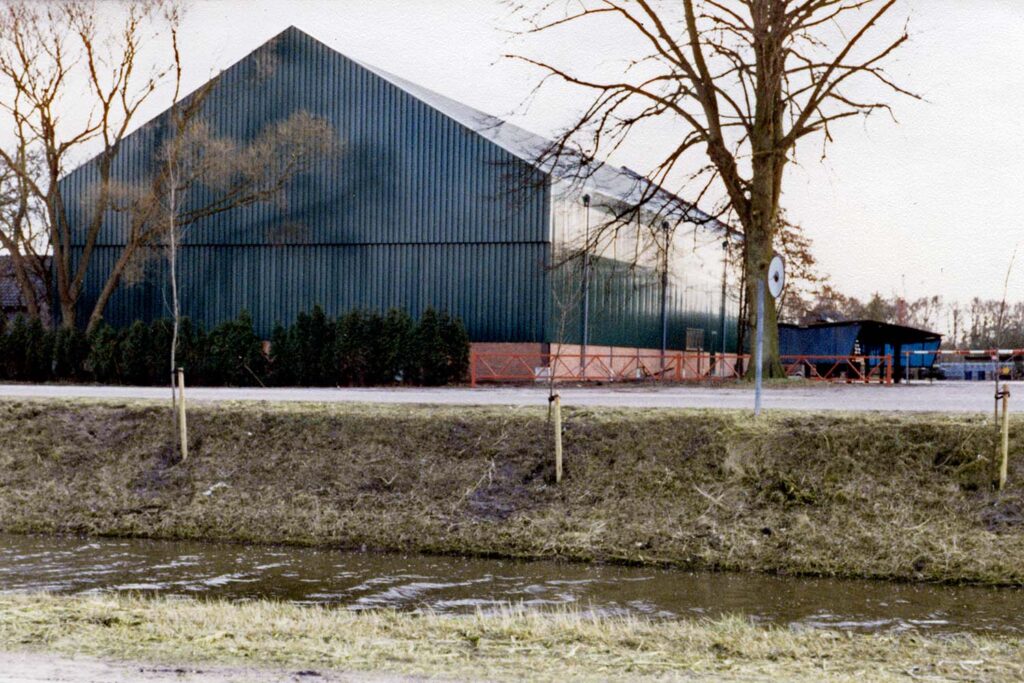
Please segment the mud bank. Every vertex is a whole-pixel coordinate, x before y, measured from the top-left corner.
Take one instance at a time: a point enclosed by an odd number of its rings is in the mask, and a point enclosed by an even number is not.
[[[554,484],[550,426],[542,409],[284,404],[217,404],[190,408],[190,458],[178,463],[173,446],[169,407],[160,403],[0,401],[0,531],[211,539],[473,555],[565,559],[784,573],[1014,585],[1024,584],[1024,422],[1012,423],[1010,488],[999,495],[989,489],[993,435],[985,416],[772,413],[755,424],[744,412],[584,409],[565,411],[565,481]]]

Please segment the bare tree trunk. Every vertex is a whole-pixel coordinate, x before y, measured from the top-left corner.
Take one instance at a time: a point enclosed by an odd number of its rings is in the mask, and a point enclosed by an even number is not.
[[[52,267],[55,275],[56,285],[57,304],[59,308],[62,328],[74,328],[76,321],[77,302],[70,292],[70,279],[69,274],[70,266],[68,250],[64,248],[64,240],[62,240],[61,217],[62,213],[56,193],[56,182],[52,163],[50,173],[51,193],[47,198],[46,205],[50,230],[50,245],[52,253]]]
[[[108,276],[92,310],[86,326],[86,332],[91,333],[103,322],[103,314],[110,299],[116,291],[121,281],[125,270],[134,256],[136,248],[130,245],[126,245]],[[75,301],[71,299],[71,324],[74,325],[74,307]],[[63,316],[63,308],[65,301],[62,297],[61,302]],[[64,320],[69,320],[65,315]]]
[[[76,301],[70,299],[65,296],[60,296],[61,327],[66,328],[74,328],[76,325]],[[90,332],[93,326],[90,326]]]
[[[757,317],[758,283],[766,281],[767,269],[773,254],[771,234],[747,232],[747,241],[745,270],[750,276],[746,278],[744,295],[747,303],[747,330],[751,331],[751,336],[756,329]],[[765,377],[782,377],[783,371],[779,354],[776,300],[765,290],[764,321],[765,325],[764,342],[763,373]],[[747,368],[747,375],[751,377],[756,368],[753,359]],[[756,234],[756,239],[751,238]]]
[[[766,136],[770,141],[754,146],[763,148],[754,164],[751,204],[751,212],[745,223],[744,271],[747,275],[746,281],[747,321],[749,330],[756,330],[758,283],[766,280],[768,267],[774,254],[774,237],[778,214],[779,192],[784,161],[779,159],[773,148],[775,136],[770,132]],[[784,374],[779,355],[777,307],[774,297],[765,292],[764,321],[764,341],[763,372],[765,377],[780,377]],[[755,369],[753,362],[748,370],[748,374]]]
[[[168,198],[170,210],[168,214],[168,261],[172,303],[172,339],[170,351],[170,371],[172,379],[172,402],[174,393],[174,375],[177,365],[176,360],[180,321],[180,311],[177,278],[177,260],[178,238],[176,222],[176,211],[177,179],[173,159],[169,165],[169,172],[170,188]]]
[[[169,182],[168,203],[168,263],[172,305],[172,338],[170,348],[170,365],[169,370],[172,406],[172,425],[175,434],[179,435],[179,448],[183,461],[187,456],[187,447],[184,423],[185,415],[183,402],[180,413],[177,407],[176,383],[177,375],[177,347],[179,334],[180,316],[177,276],[177,253],[178,243],[177,208],[177,186],[178,182],[175,156],[177,141],[172,146],[173,151],[168,161],[168,178]]]

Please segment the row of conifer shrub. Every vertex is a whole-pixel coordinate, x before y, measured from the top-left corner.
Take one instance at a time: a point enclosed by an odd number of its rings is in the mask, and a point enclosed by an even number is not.
[[[177,366],[185,368],[188,384],[212,386],[361,386],[403,383],[437,385],[460,382],[466,377],[469,361],[469,338],[460,320],[430,308],[416,321],[405,311],[393,309],[384,314],[357,309],[333,320],[317,305],[311,312],[299,314],[291,326],[276,325],[267,348],[255,331],[248,311],[207,331],[184,318],[179,327]],[[171,320],[138,321],[120,330],[104,324],[88,335],[76,329],[47,330],[38,319],[19,317],[7,324],[0,318],[0,380],[94,382],[140,385],[164,385],[170,382],[170,351],[173,328]]]

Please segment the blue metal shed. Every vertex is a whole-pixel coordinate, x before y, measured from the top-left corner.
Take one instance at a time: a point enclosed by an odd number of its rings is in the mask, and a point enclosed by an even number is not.
[[[911,327],[869,320],[854,320],[837,322],[822,322],[805,325],[779,324],[779,353],[785,356],[892,356],[895,379],[904,376],[906,369],[931,369],[935,363],[942,336],[938,333]],[[870,368],[878,364],[878,360],[869,362]]]

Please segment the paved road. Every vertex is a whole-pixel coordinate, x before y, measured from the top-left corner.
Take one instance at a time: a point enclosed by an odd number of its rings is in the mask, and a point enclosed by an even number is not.
[[[765,409],[936,412],[991,412],[993,399],[993,384],[986,382],[929,383],[887,387],[876,385],[821,385],[775,388],[765,390]],[[547,393],[544,387],[491,386],[476,388],[268,388],[189,388],[189,401],[288,401],[483,405],[545,405]],[[751,388],[683,386],[606,386],[562,387],[563,404],[580,406],[727,408],[752,409],[753,393]],[[107,386],[0,384],[0,398],[49,398],[156,399],[168,397],[168,390],[164,388]],[[1011,383],[1011,412],[1020,412],[1024,404],[1024,382]]]

